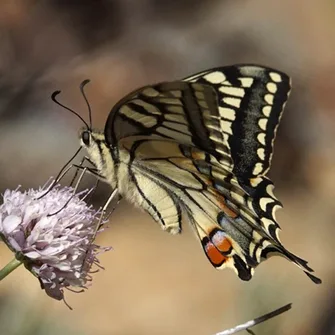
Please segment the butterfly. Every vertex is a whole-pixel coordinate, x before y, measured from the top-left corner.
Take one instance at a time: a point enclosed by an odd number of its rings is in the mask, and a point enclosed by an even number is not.
[[[181,233],[182,227],[182,217],[186,219],[192,226],[210,263],[217,269],[232,268],[241,280],[250,280],[257,265],[273,255],[283,256],[303,270],[314,283],[321,283],[320,279],[314,276],[306,261],[287,250],[280,241],[278,234],[280,228],[274,215],[281,204],[273,193],[274,184],[266,175],[269,170],[273,151],[273,144],[280,119],[291,88],[290,79],[286,74],[271,68],[255,65],[242,64],[210,69],[177,81],[164,82],[140,88],[132,92],[115,104],[107,119],[104,131],[92,131],[91,122],[82,131],[80,137],[81,146],[86,149],[89,161],[93,163],[99,178],[108,184],[131,203],[147,212],[163,229],[173,234]]]

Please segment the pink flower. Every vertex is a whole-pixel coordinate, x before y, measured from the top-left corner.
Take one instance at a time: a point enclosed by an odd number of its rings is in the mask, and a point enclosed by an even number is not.
[[[42,287],[50,297],[59,300],[64,300],[64,288],[75,287],[86,288],[87,283],[91,281],[91,268],[93,264],[100,266],[97,257],[99,253],[107,251],[112,248],[104,248],[93,244],[100,214],[79,197],[87,195],[87,190],[73,196],[73,188],[56,186],[47,194],[44,186],[38,190],[31,189],[22,193],[17,189],[13,191],[6,190],[3,196],[3,203],[0,207],[0,237],[15,254],[16,259],[22,261],[26,268],[38,278]],[[65,203],[71,198],[70,202],[64,207]],[[44,196],[38,199],[43,194]]]

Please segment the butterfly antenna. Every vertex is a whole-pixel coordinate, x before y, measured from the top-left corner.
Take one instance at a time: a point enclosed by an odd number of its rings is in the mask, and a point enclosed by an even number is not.
[[[89,122],[90,128],[88,129],[92,129],[92,114],[91,107],[89,103],[85,93],[84,88],[90,81],[89,79],[85,79],[80,85],[80,90],[86,102],[88,108],[89,118]]]
[[[70,169],[74,167],[74,165],[73,164],[69,164],[72,162],[82,149],[81,145],[76,152],[65,164],[61,169],[58,174],[56,178],[52,181],[51,185],[48,187],[47,191],[37,198],[37,200],[41,199],[42,198],[50,192],[62,179],[69,171]]]
[[[65,109],[69,111],[75,115],[86,125],[87,129],[91,129],[85,120],[77,113],[73,110],[59,102],[56,98],[61,92],[62,91],[56,91],[52,93],[51,98],[53,102],[54,102]]]

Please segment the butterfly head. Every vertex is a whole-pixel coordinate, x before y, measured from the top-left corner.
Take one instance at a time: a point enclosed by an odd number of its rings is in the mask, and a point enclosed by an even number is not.
[[[79,133],[79,138],[81,147],[82,147],[88,152],[89,156],[93,156],[95,152],[97,152],[101,151],[104,140],[104,135],[98,131],[94,131],[88,128],[82,128]]]

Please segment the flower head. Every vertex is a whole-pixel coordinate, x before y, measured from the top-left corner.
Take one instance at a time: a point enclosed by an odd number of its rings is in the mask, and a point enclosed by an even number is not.
[[[93,264],[98,264],[97,254],[111,249],[103,248],[93,243],[95,236],[100,214],[91,207],[87,205],[81,197],[87,195],[88,190],[74,195],[74,190],[70,187],[61,188],[57,185],[47,192],[43,187],[37,190],[32,189],[22,192],[17,189],[13,191],[7,189],[3,195],[3,203],[0,207],[0,234],[2,239],[15,254],[16,258],[22,261],[26,268],[38,278],[42,287],[50,297],[60,300],[64,299],[64,288],[75,287],[86,288],[87,283],[91,281],[91,268]]]

